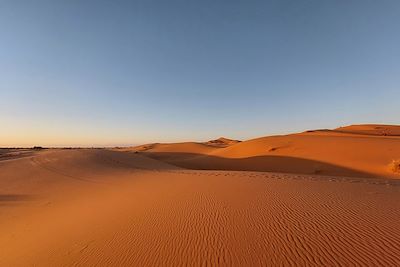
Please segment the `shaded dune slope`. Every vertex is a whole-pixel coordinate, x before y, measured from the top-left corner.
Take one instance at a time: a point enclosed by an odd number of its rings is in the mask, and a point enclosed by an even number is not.
[[[308,131],[303,133],[279,136],[264,137],[241,142],[222,148],[203,150],[192,147],[185,150],[178,150],[176,145],[171,144],[160,149],[151,148],[141,152],[146,156],[170,163],[181,167],[195,169],[243,170],[260,171],[276,171],[290,173],[333,175],[340,175],[354,177],[371,177],[400,178],[399,173],[393,172],[391,166],[393,161],[400,159],[400,137],[396,135],[398,126],[359,125],[346,127],[339,130],[322,130]],[[390,134],[382,135],[379,131],[383,130]]]
[[[143,154],[154,159],[165,161],[176,166],[189,169],[198,170],[223,170],[246,171],[252,171],[275,172],[299,174],[311,174],[335,176],[359,177],[372,178],[376,176],[367,172],[360,171],[353,169],[327,163],[320,161],[284,156],[259,156],[244,158],[227,158],[210,155],[179,153],[169,153],[156,152],[152,153],[145,153]]]

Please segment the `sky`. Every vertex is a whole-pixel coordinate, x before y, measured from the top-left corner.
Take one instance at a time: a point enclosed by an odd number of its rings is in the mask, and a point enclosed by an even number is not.
[[[332,1],[310,0],[242,1],[232,0],[146,0],[140,1],[64,0],[0,0],[0,146],[99,146],[132,145],[152,142],[203,141],[223,136],[242,140],[268,135],[281,134],[319,128],[334,128],[348,124],[371,123],[400,124],[400,0],[340,0]]]

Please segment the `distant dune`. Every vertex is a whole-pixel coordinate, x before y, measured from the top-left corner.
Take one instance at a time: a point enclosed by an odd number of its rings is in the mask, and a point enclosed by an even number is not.
[[[132,148],[131,151],[139,151],[149,157],[182,167],[193,169],[270,171],[277,172],[345,176],[354,177],[371,177],[400,178],[399,174],[393,171],[390,165],[400,158],[400,126],[380,125],[354,125],[331,130],[313,130],[302,133],[279,136],[264,137],[241,142],[231,142],[222,147],[218,146],[212,146],[209,141],[203,144],[197,143],[158,144],[153,146],[148,146],[145,150],[140,147]]]
[[[117,150],[123,151],[144,152],[172,152],[187,153],[191,153],[195,152],[197,153],[206,154],[211,152],[217,148],[221,148],[230,146],[241,142],[242,141],[229,139],[222,137],[217,139],[204,142],[193,142],[171,143],[155,143],[142,145],[131,148],[121,148]]]
[[[233,145],[242,142],[238,140],[227,139],[229,138],[220,137],[220,138],[203,143],[210,146],[223,147],[225,147]]]
[[[400,138],[400,126],[388,125],[367,124],[365,125],[352,125],[338,128],[334,131],[339,132],[357,134],[367,135],[384,136],[399,136]]]

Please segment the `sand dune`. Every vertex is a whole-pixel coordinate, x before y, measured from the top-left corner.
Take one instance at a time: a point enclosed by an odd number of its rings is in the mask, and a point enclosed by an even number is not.
[[[194,153],[194,152],[202,154],[207,154],[219,148],[227,147],[241,142],[239,141],[222,137],[217,139],[204,142],[193,142],[171,143],[159,143],[147,144],[134,147],[126,148],[118,148],[119,151],[144,152],[148,151],[155,152],[165,152],[188,153]]]
[[[132,153],[103,150],[49,150],[35,153],[32,157],[0,162],[0,266],[121,266],[188,265],[192,266],[209,265],[252,266],[279,265],[327,266],[340,265],[369,265],[392,266],[400,264],[398,249],[400,245],[400,183],[394,180],[327,178],[317,176],[254,172],[200,171],[185,170]]]
[[[241,142],[224,138],[206,142],[192,142],[168,144],[149,144],[133,148],[113,149],[48,149],[44,150],[16,149],[0,149],[0,266],[175,266],[179,265],[268,266],[296,265],[305,266],[400,266],[400,180],[384,178],[400,178],[400,139],[394,126],[363,125],[338,128],[334,130],[316,130],[292,135],[265,137]]]
[[[201,154],[206,154],[218,148],[218,147],[214,146],[210,146],[203,143],[189,142],[185,142],[181,143],[169,143],[161,144],[163,143],[148,144],[135,147],[131,148],[126,148],[118,149],[118,151],[144,152],[150,151],[153,152],[168,152],[185,153],[189,153],[193,151],[196,151]]]
[[[357,134],[371,135],[380,136],[400,136],[400,126],[390,125],[389,125],[367,124],[365,125],[354,125],[342,127],[335,129],[335,131],[339,132]]]
[[[220,137],[220,138],[213,140],[211,140],[209,141],[203,143],[210,146],[225,147],[226,147],[242,142],[238,140],[229,139],[224,137]]]
[[[160,160],[182,167],[196,169],[235,170],[268,171],[292,173],[347,176],[352,177],[371,177],[400,178],[399,172],[393,172],[392,163],[400,158],[400,143],[399,126],[377,125],[356,125],[330,130],[322,130],[308,131],[303,133],[278,136],[264,137],[233,144],[219,149],[200,149],[194,146],[186,146],[187,149],[177,149],[184,144],[177,144],[159,145],[154,148],[150,148],[141,152],[146,156]],[[164,149],[159,149],[161,145]]]
[[[240,141],[223,138],[218,139],[205,142],[193,142],[171,143],[167,143],[163,144],[161,143],[147,144],[134,147],[124,148],[119,148],[115,151],[122,151],[140,153],[144,153],[149,152],[162,155],[162,159],[165,161],[177,161],[199,156],[200,155],[205,155],[209,154],[214,151],[227,147],[234,144],[238,143]]]

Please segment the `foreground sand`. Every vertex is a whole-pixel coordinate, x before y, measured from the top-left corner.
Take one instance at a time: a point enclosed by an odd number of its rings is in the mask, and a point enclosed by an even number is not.
[[[248,172],[184,170],[137,154],[103,150],[50,150],[35,153],[29,157],[12,160],[0,161],[0,266],[86,266],[223,265],[243,266],[268,265],[308,265],[321,266],[350,265],[400,266],[400,186],[399,181],[380,179],[342,178],[325,176]]]

